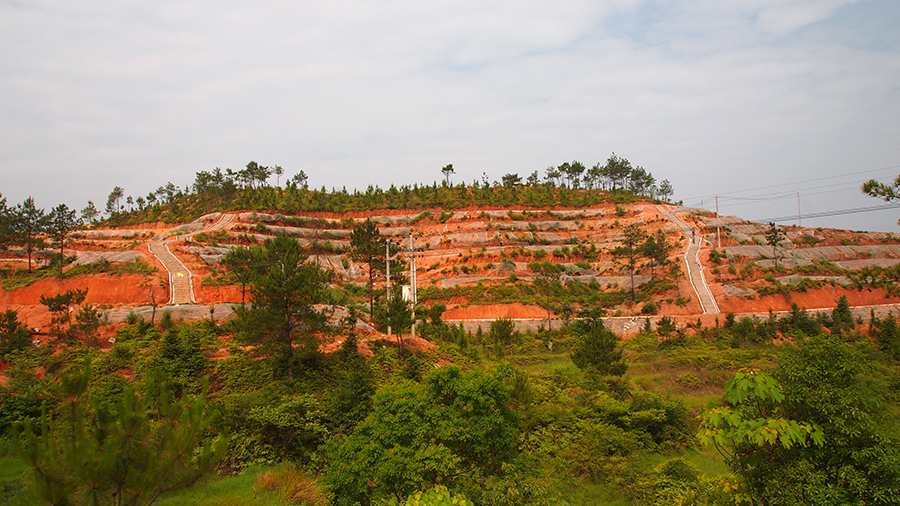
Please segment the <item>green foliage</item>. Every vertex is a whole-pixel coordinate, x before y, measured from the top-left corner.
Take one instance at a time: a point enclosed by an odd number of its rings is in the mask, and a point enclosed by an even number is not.
[[[897,321],[891,312],[885,319],[875,322],[876,330],[876,337],[881,350],[893,357],[895,359],[900,359],[900,330],[898,327]]]
[[[855,328],[854,318],[846,295],[842,295],[832,313],[833,326],[831,331],[838,333],[845,333],[850,331]]]
[[[253,302],[249,309],[238,308],[236,325],[240,332],[240,339],[245,342],[259,344],[259,351],[272,357],[279,364],[279,368],[292,380],[298,356],[294,346],[295,342],[301,343],[299,359],[315,362],[318,351],[318,342],[313,332],[322,330],[328,315],[316,308],[316,304],[325,302],[327,274],[316,265],[308,262],[298,242],[283,235],[266,240],[263,247],[254,251],[253,264],[267,267],[264,271],[253,276],[251,290]]]
[[[492,341],[496,344],[507,346],[519,339],[519,333],[515,328],[514,322],[508,318],[501,318],[491,322],[489,335]]]
[[[677,325],[674,319],[668,316],[663,316],[657,323],[657,333],[661,336],[666,337],[670,336],[677,331]]]
[[[18,423],[23,423],[27,420],[40,418],[43,407],[51,408],[55,406],[56,398],[56,388],[52,376],[39,377],[34,371],[20,363],[5,371],[9,380],[7,385],[0,387],[0,435],[7,436],[13,435],[12,428]],[[20,358],[20,362],[28,363]]]
[[[639,286],[640,294],[647,295],[655,295],[667,292],[668,291],[677,288],[676,283],[669,279],[665,279],[660,277],[651,280]]]
[[[698,438],[702,444],[715,447],[725,458],[730,467],[744,478],[751,496],[765,501],[767,481],[771,479],[772,470],[768,464],[782,459],[793,447],[823,446],[826,436],[821,427],[813,422],[799,422],[785,417],[781,410],[781,404],[786,399],[780,385],[771,375],[754,370],[742,370],[726,383],[724,399],[728,405],[711,409],[702,414]]]
[[[474,506],[473,502],[468,500],[463,495],[453,493],[442,485],[436,485],[427,490],[414,492],[402,502],[392,501],[387,502],[388,505],[405,506]]]
[[[127,262],[110,262],[107,260],[102,260],[92,263],[75,265],[66,270],[63,275],[64,279],[82,275],[104,273],[116,275],[131,274],[138,274],[149,275],[158,272],[158,269],[147,262],[143,260],[135,260]]]
[[[822,330],[822,323],[810,314],[805,308],[801,309],[796,303],[792,303],[791,313],[779,319],[778,324],[779,330],[786,334],[793,330],[799,332],[804,336],[812,336],[819,335]]]
[[[375,273],[379,271],[384,272],[387,264],[382,256],[385,252],[382,241],[375,223],[368,219],[353,228],[350,237],[350,255],[355,261],[366,263],[368,267],[368,279],[369,293],[370,315],[374,313],[374,290],[373,285]],[[396,252],[397,247],[394,245],[392,254]]]
[[[160,321],[160,327],[165,330],[170,330],[174,328],[175,324],[171,312],[167,310],[162,313]]]
[[[642,504],[657,506],[682,505],[695,505],[699,506],[729,504],[743,504],[745,498],[741,495],[733,493],[736,487],[730,475],[710,477],[701,474],[699,470],[681,458],[673,458],[658,466],[650,472],[639,472],[625,487],[636,499],[640,499]]]
[[[577,337],[571,353],[573,362],[581,369],[593,375],[606,376],[622,376],[628,368],[622,356],[623,352],[618,346],[618,336],[603,325],[602,320],[598,318],[591,318],[576,322],[573,329],[573,334]]]
[[[13,352],[27,348],[31,345],[31,333],[29,329],[18,320],[18,312],[11,309],[7,309],[0,314],[0,355],[6,355]]]
[[[761,481],[766,493],[784,502],[788,496],[806,497],[807,502],[825,504],[896,504],[900,499],[900,451],[895,433],[886,428],[896,423],[896,401],[887,395],[886,375],[876,373],[875,365],[867,355],[865,345],[848,344],[836,336],[822,335],[802,340],[795,348],[787,350],[779,366],[774,373],[784,387],[785,400],[782,405],[789,416],[818,424],[825,436],[822,448],[795,447],[782,459],[774,463],[769,472],[785,473],[776,487]],[[832,484],[827,489],[815,488],[823,483]]]
[[[862,191],[870,196],[890,202],[900,198],[900,193],[898,193],[898,188],[900,188],[900,175],[892,184],[881,183],[873,179],[863,184]]]
[[[778,259],[777,250],[780,245],[785,239],[785,237],[782,231],[774,222],[769,222],[769,228],[765,233],[766,242],[773,248],[773,255],[776,271],[778,267]]]
[[[665,233],[660,229],[655,234],[647,237],[641,247],[643,256],[650,260],[651,272],[651,278],[655,280],[655,266],[663,267],[669,263],[668,259],[670,252],[674,249],[675,245],[667,241]]]
[[[393,496],[408,496],[418,489],[441,482],[448,483],[462,474],[495,474],[514,455],[518,430],[515,414],[507,407],[509,393],[500,376],[481,373],[462,374],[456,367],[447,367],[434,372],[426,378],[425,384],[405,382],[388,386],[376,394],[372,413],[358,426],[353,434],[344,440],[333,440],[328,452],[331,463],[324,482],[333,494],[337,505],[367,504]]]
[[[349,433],[372,411],[372,398],[375,392],[375,386],[369,365],[365,358],[357,350],[357,338],[351,334],[342,344],[340,351],[335,354],[336,363],[336,386],[331,390],[330,401],[331,405],[330,409],[331,431]]]
[[[231,249],[222,259],[222,263],[231,273],[234,278],[241,286],[241,307],[245,307],[247,286],[251,284],[254,277],[257,273],[257,269],[254,258],[260,256],[258,247],[250,248],[240,246]]]
[[[288,459],[301,462],[308,462],[315,459],[315,451],[325,440],[328,434],[326,411],[320,399],[312,394],[295,394],[282,397],[276,403],[259,405],[251,407],[242,425],[246,428],[252,428],[255,440],[271,449],[281,459]]]
[[[81,290],[77,289],[69,290],[64,293],[49,297],[42,294],[40,297],[41,304],[46,306],[52,315],[52,324],[56,335],[61,337],[66,335],[72,326],[70,309],[83,303],[87,294],[87,289]],[[59,328],[61,324],[66,324],[66,328]]]
[[[63,273],[64,255],[63,250],[67,236],[81,224],[81,220],[76,218],[77,211],[68,209],[67,204],[60,204],[52,209],[47,218],[46,231],[48,236],[59,249],[60,258],[59,269],[60,277]]]
[[[638,263],[639,259],[646,255],[647,249],[642,245],[647,238],[643,230],[635,224],[631,224],[624,228],[621,245],[611,250],[611,252],[618,264],[627,268],[631,278],[631,297],[633,302],[635,299],[634,275],[638,268]]]
[[[393,332],[399,335],[407,331],[411,326],[413,322],[413,313],[409,303],[403,299],[399,293],[395,293],[388,303],[387,318],[387,324],[391,327]]]
[[[202,377],[209,365],[208,360],[202,351],[202,336],[204,329],[199,325],[185,325],[179,328],[171,328],[163,334],[158,354],[149,360],[147,368],[149,374],[156,374],[169,379],[172,388],[178,393],[185,391],[194,391],[200,386]],[[128,343],[117,342],[113,352]]]
[[[91,372],[90,361],[86,361],[83,371],[63,376],[61,386],[64,402],[54,414],[44,413],[37,427],[30,418],[22,423],[18,452],[33,470],[29,490],[31,498],[37,503],[60,504],[151,504],[165,491],[186,487],[211,470],[224,448],[222,439],[206,435],[209,421],[205,412],[205,392],[196,398],[176,401],[164,385],[149,383],[147,393],[141,394],[127,386],[113,404],[98,403],[88,388]]]
[[[322,460],[317,452],[330,433],[328,416],[329,408],[323,397],[312,393],[293,392],[276,383],[270,383],[268,388],[232,390],[218,396],[212,408],[220,417],[218,429],[229,435],[228,450],[224,463],[229,469],[238,470],[259,465],[270,465],[285,461],[291,461],[306,465],[314,465]]]
[[[25,250],[28,261],[28,271],[32,272],[32,258],[34,253],[41,250],[46,244],[43,237],[48,225],[48,217],[43,210],[36,207],[33,197],[28,197],[23,202],[8,210],[6,214],[9,218],[7,229],[13,244],[20,246]]]

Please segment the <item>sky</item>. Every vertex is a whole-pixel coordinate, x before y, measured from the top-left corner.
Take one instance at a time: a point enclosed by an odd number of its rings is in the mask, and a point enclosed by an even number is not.
[[[454,181],[497,180],[509,172],[523,176],[575,159],[591,167],[614,153],[672,183],[677,201],[714,210],[747,219],[797,224],[798,209],[804,226],[899,232],[900,206],[864,196],[858,188],[869,178],[891,183],[900,172],[900,2],[893,0],[791,0],[393,1],[122,1],[0,0],[0,192],[12,204],[31,196],[48,210],[61,202],[81,210],[90,199],[102,210],[113,186],[123,186],[126,195],[143,196],[170,181],[181,187],[191,184],[197,171],[243,167],[250,161],[285,168],[285,177],[304,170],[312,187],[359,189],[440,181],[442,166],[454,164]]]

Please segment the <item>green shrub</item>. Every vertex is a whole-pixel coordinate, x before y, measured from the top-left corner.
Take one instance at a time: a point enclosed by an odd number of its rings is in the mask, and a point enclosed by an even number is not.
[[[413,493],[402,502],[390,501],[385,504],[400,506],[474,506],[474,502],[470,501],[460,494],[451,493],[445,486],[439,485],[433,487],[423,492],[419,491]]]

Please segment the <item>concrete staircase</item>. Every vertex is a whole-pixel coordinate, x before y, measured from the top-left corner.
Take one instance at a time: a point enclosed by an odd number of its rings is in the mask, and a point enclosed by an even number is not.
[[[169,273],[170,298],[167,304],[174,305],[195,303],[192,282],[192,274],[186,266],[171,253],[166,242],[158,241],[149,243],[149,249],[160,261]]]
[[[683,255],[686,263],[689,279],[701,305],[704,314],[718,314],[720,311],[705,279],[702,267],[699,260],[699,253],[702,243],[702,237],[696,237],[691,227],[664,206],[657,206],[660,213],[674,223],[685,236],[689,239],[689,243]]]
[[[176,257],[169,250],[167,242],[156,241],[149,243],[149,249],[160,261],[169,273],[170,296],[168,304],[173,305],[196,303],[192,282],[192,272]],[[223,213],[216,222],[206,227],[205,231],[223,230],[237,215],[230,213]],[[189,237],[191,233],[186,236],[175,237],[170,240]]]
[[[220,217],[216,222],[209,226],[206,230],[209,231],[221,230],[225,228],[237,215],[229,213],[223,213]]]

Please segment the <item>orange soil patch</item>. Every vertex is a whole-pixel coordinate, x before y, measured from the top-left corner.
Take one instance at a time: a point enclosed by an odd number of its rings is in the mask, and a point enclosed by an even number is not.
[[[370,357],[374,355],[370,346],[374,341],[383,340],[397,344],[397,335],[388,336],[378,333],[370,334],[364,334],[358,336],[357,352],[365,356]],[[402,335],[404,348],[414,351],[425,351],[435,347],[435,344],[418,336],[414,338],[410,335]],[[320,345],[319,351],[323,353],[332,353],[338,351],[341,347],[345,338],[344,336],[332,336]]]
[[[215,361],[224,359],[230,357],[230,351],[226,348],[220,348],[207,354],[207,359]]]
[[[427,211],[433,214],[449,211],[444,208],[431,208],[423,207],[411,209],[384,209],[365,211],[325,212],[304,211],[301,215],[305,217],[338,220],[345,218],[366,218],[374,216],[401,216],[418,214]],[[529,211],[529,212],[549,210],[573,210],[614,208],[617,204],[608,202],[587,206],[517,206],[469,206],[450,210],[451,213],[460,212],[507,210],[512,209]],[[256,210],[257,213],[276,214],[285,214],[284,211],[274,210]],[[230,212],[238,216],[243,213],[254,212],[250,210]]]
[[[46,329],[50,327],[51,323],[51,314],[44,305],[26,305],[10,304],[3,306],[6,309],[12,309],[18,313],[18,320],[26,326],[33,329],[36,328]]]
[[[762,297],[751,300],[738,297],[732,297],[724,295],[721,284],[712,284],[711,288],[721,312],[726,313],[730,312],[737,313],[767,312],[770,308],[775,311],[789,311],[793,302],[797,303],[799,307],[810,309],[833,308],[841,296],[846,296],[851,306],[867,306],[900,303],[900,298],[886,297],[886,292],[882,289],[875,289],[857,290],[827,285],[820,288],[810,289],[806,292],[793,292]]]
[[[196,301],[200,304],[225,303],[234,303],[239,304],[241,301],[241,287],[237,285],[217,286],[200,286],[199,280],[195,279],[194,290]],[[249,286],[245,296],[246,303],[250,301]]]
[[[0,291],[0,306],[21,305],[40,305],[40,295],[52,296],[74,289],[88,289],[85,302],[97,305],[104,304],[150,304],[149,285],[154,283],[154,278],[138,274],[125,274],[121,275],[103,274],[91,274],[60,280],[54,277],[42,279],[29,286],[9,291]]]
[[[462,306],[450,309],[444,312],[442,318],[449,320],[492,320],[500,318],[521,319],[539,319],[547,317],[547,311],[539,306],[535,305],[527,305],[520,303],[513,303],[511,304],[499,304]]]
[[[677,259],[680,264],[685,275],[678,280],[678,294],[673,297],[684,296],[690,296],[690,301],[682,307],[672,303],[661,302],[659,314],[670,315],[687,315],[702,314],[703,312],[700,302],[687,275],[684,263],[683,256],[679,255]],[[671,295],[667,295],[666,298],[671,297]],[[716,299],[718,304],[718,297]]]

